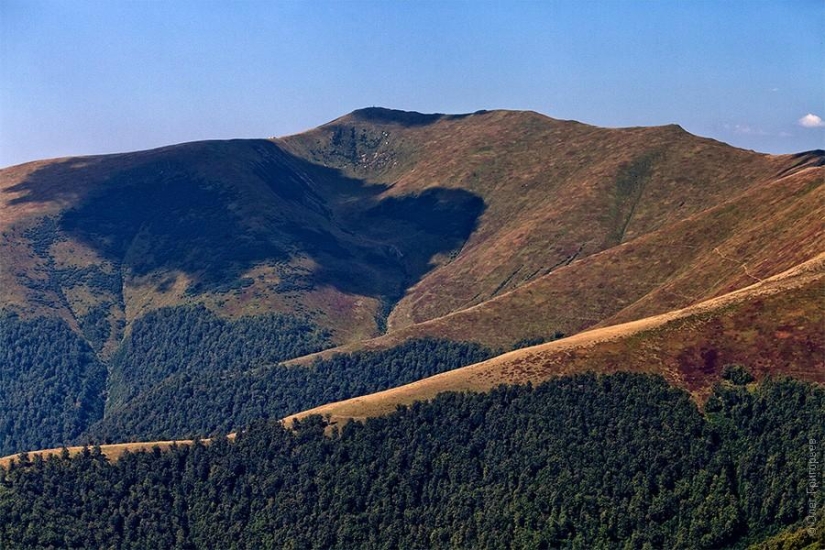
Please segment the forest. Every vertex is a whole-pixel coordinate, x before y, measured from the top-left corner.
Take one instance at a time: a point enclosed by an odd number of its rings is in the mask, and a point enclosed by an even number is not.
[[[0,456],[24,449],[49,447],[73,440],[103,415],[106,380],[106,366],[100,362],[88,343],[70,329],[63,320],[55,318],[21,319],[14,314],[0,312]]]
[[[107,413],[123,406],[126,402],[172,376],[235,372],[252,368],[265,364],[273,364],[323,349],[331,345],[328,332],[297,316],[273,313],[252,317],[240,317],[236,319],[223,319],[202,305],[195,306],[160,308],[134,321],[130,335],[126,337],[111,361]]]
[[[237,430],[257,419],[276,419],[329,402],[379,391],[487,359],[495,352],[477,344],[429,338],[409,341],[390,349],[340,354],[303,366],[284,366],[281,362],[330,346],[328,332],[296,316],[279,314],[223,319],[201,305],[158,309],[136,320],[112,360],[103,363],[91,347],[62,320],[45,318],[23,319],[13,314],[0,314],[0,456],[33,449],[74,444],[200,437]]]
[[[276,419],[330,402],[367,394],[404,384],[442,372],[484,360],[492,356],[492,351],[477,344],[427,338],[409,341],[390,349],[377,351],[362,351],[349,354],[337,354],[309,365],[291,366],[272,364],[252,368],[256,363],[248,361],[231,362],[233,347],[213,346],[222,362],[193,363],[193,369],[182,369],[133,399],[90,428],[78,441],[102,443],[132,440],[186,438],[228,432],[242,427],[257,419]],[[165,346],[164,355],[176,348],[183,357],[191,357],[185,347]],[[128,360],[136,365],[147,353],[135,353],[133,348]]]
[[[502,386],[486,394],[446,393],[429,402],[400,408],[392,415],[327,430],[324,418],[313,416],[288,428],[273,422],[253,422],[235,438],[128,454],[111,463],[94,446],[70,459],[68,452],[45,459],[23,455],[0,475],[0,547],[7,548],[537,548],[672,548],[741,548],[801,523],[806,513],[809,439],[825,440],[825,389],[790,379],[767,380],[757,385],[727,381],[717,387],[702,412],[688,394],[649,374],[565,376],[537,386]]]

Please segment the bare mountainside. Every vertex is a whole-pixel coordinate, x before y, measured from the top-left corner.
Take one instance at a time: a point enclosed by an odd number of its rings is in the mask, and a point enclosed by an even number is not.
[[[538,320],[532,336],[545,336],[548,329],[571,333],[604,320],[646,296],[637,316],[659,312],[754,282],[750,275],[764,278],[812,257],[823,225],[822,153],[774,157],[740,150],[691,135],[676,126],[608,130],[548,118],[535,113],[498,111],[462,117],[425,117],[414,124],[392,111],[368,108],[284,142],[300,155],[370,181],[391,183],[388,194],[420,193],[432,186],[463,189],[483,198],[486,206],[475,229],[459,252],[433,258],[434,268],[407,292],[389,316],[389,328],[395,330],[482,304],[602,252],[613,251],[567,272],[567,280],[548,279],[555,295],[571,296],[576,308],[566,299],[557,305],[572,318]],[[673,287],[668,295],[647,296],[661,286]],[[687,271],[693,271],[689,285],[676,280]],[[594,297],[582,304],[581,293]],[[640,243],[622,252],[621,246]],[[701,265],[699,273],[688,266]]]
[[[758,282],[815,256],[822,251],[823,223],[825,216],[822,169],[810,169],[778,181],[766,182],[722,204],[625,245],[613,248],[559,269],[519,288],[476,306],[399,330],[372,340],[316,354],[325,357],[338,351],[392,346],[408,338],[437,335],[459,340],[474,340],[493,346],[506,346],[520,337],[549,338],[555,330],[571,335],[590,327],[604,327],[682,308]]]

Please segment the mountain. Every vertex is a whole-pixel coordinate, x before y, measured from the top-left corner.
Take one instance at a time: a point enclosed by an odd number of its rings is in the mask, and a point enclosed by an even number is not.
[[[0,547],[479,548],[798,548],[822,543],[821,521],[810,512],[811,469],[825,434],[825,150],[778,156],[743,151],[675,127],[605,129],[528,112],[494,111],[445,115],[364,108],[302,134],[273,139],[196,142],[133,153],[39,161],[0,170],[0,453],[0,524]]]
[[[740,243],[725,243],[734,233],[741,234],[741,210],[767,192],[784,207],[799,208],[796,203],[812,203],[811,212],[787,212],[782,215],[801,217],[811,230],[822,205],[820,194],[816,200],[802,199],[809,192],[822,193],[815,183],[821,171],[805,171],[807,166],[821,166],[824,158],[820,152],[801,157],[772,157],[736,150],[719,143],[689,135],[677,126],[607,130],[569,122],[552,120],[534,113],[493,112],[417,125],[393,140],[392,112],[366,110],[286,141],[305,156],[373,181],[392,181],[391,194],[416,193],[435,185],[469,190],[484,199],[486,207],[475,232],[456,256],[427,275],[407,293],[390,315],[389,328],[396,329],[470,307],[533,281],[561,267],[652,234],[663,234],[656,246],[670,245],[670,255],[701,254],[705,244],[734,246]],[[712,222],[720,232],[715,243],[677,241],[673,233],[684,234],[690,227],[675,225],[717,207]],[[776,273],[808,258],[817,230],[792,236],[808,249],[782,259],[782,265],[759,268],[755,276]],[[728,287],[748,280],[739,266],[752,259],[746,254],[728,259],[738,276]],[[342,142],[348,131],[352,141],[379,144],[372,148]],[[766,232],[788,220],[765,219]],[[334,154],[342,149],[354,151],[348,160]],[[803,171],[796,182],[775,182]],[[749,201],[748,204],[722,205],[730,201]],[[382,143],[369,137],[387,135]],[[725,287],[705,291],[725,293]]]
[[[306,133],[275,139],[198,142],[133,153],[40,161],[1,170],[0,333],[8,353],[0,354],[3,408],[11,412],[0,427],[0,449],[9,452],[92,439],[110,441],[202,435],[238,428],[256,415],[277,418],[332,401],[368,393],[472,363],[475,352],[456,352],[452,346],[469,342],[490,353],[648,318],[716,299],[795,268],[823,252],[825,151],[775,156],[741,150],[687,133],[679,127],[604,129],[527,112],[485,111],[464,115],[432,115],[373,108],[359,110]],[[373,373],[392,353],[403,367],[388,378]],[[418,353],[437,348],[438,364],[421,364]],[[718,374],[715,370],[694,385],[704,392]],[[323,362],[308,373],[296,370],[320,357]],[[339,358],[341,352],[363,353],[353,362]]]

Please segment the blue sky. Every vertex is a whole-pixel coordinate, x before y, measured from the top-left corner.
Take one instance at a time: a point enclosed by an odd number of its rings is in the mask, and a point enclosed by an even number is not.
[[[0,0],[0,167],[46,157],[126,151],[200,139],[281,136],[312,128],[362,106],[380,106],[426,112],[456,113],[498,108],[535,110],[549,116],[611,127],[678,123],[690,132],[749,149],[779,153],[825,148],[825,2],[819,0],[538,2],[388,1],[287,2],[283,1],[66,1]]]

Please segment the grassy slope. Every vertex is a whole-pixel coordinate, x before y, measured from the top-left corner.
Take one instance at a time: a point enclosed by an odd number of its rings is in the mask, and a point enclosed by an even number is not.
[[[159,441],[148,443],[126,443],[105,445],[101,446],[101,451],[105,456],[111,460],[117,460],[120,456],[126,452],[137,452],[143,450],[148,450],[154,447],[164,450],[175,444],[180,444],[182,445],[191,444],[192,440],[184,440],[180,441]],[[27,454],[32,459],[36,456],[40,456],[44,458],[54,455],[61,455],[63,448],[54,448],[31,452]],[[12,461],[19,462],[19,454],[15,454],[0,458],[0,467],[7,467]],[[67,447],[67,449],[71,457],[81,453],[85,447],[79,446]]]
[[[772,178],[788,166],[791,159],[756,154],[688,134],[676,126],[606,130],[568,121],[553,120],[536,113],[497,111],[457,118],[448,117],[413,126],[393,122],[392,112],[380,117],[367,110],[350,115],[313,131],[285,139],[285,144],[298,154],[371,181],[392,183],[386,194],[416,193],[433,185],[466,189],[484,198],[487,207],[475,232],[461,250],[434,259],[435,269],[414,286],[397,305],[389,318],[390,329],[395,330],[477,305],[532,282],[566,265],[670,227]],[[344,148],[340,135],[355,135],[352,158],[335,153]],[[584,327],[602,320],[608,312],[590,311]],[[622,293],[635,291],[620,286],[603,298],[622,300]],[[375,143],[357,136],[382,136],[375,148],[361,144]],[[661,278],[668,276],[646,262],[644,269]],[[566,322],[567,333],[584,329]],[[683,250],[672,261],[682,267]],[[743,218],[742,211],[727,216]],[[773,274],[793,264],[780,266]],[[674,306],[668,302],[661,311]]]
[[[440,318],[401,329],[376,339],[349,346],[343,350],[389,347],[408,338],[435,335],[460,340],[474,340],[491,347],[506,347],[523,337],[548,337],[558,330],[570,335],[591,328],[626,322],[684,307],[743,287],[791,268],[823,252],[825,229],[825,168],[809,167],[783,177],[768,180],[754,186],[723,203],[622,245],[574,262],[494,299]]]
[[[585,371],[605,372],[635,371],[661,374],[673,383],[687,389],[701,400],[718,379],[722,368],[727,363],[743,363],[759,378],[773,374],[789,375],[825,384],[825,335],[822,331],[823,319],[822,297],[825,290],[825,253],[812,260],[767,280],[687,308],[619,325],[591,330],[554,342],[511,352],[481,363],[439,375],[391,390],[327,405],[289,417],[286,421],[311,414],[331,415],[333,421],[381,415],[393,411],[398,405],[431,398],[443,391],[484,391],[502,384],[540,382],[551,377]]]

